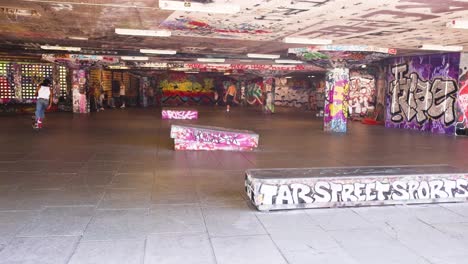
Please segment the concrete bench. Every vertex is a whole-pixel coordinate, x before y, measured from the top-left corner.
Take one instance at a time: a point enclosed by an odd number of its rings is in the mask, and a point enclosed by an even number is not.
[[[187,119],[189,120],[194,119],[198,119],[198,111],[193,109],[179,109],[163,108],[161,113],[162,115],[162,119]]]
[[[350,207],[382,205],[455,202],[468,201],[468,171],[448,166],[391,166],[389,167],[364,167],[284,169],[252,169],[246,171],[245,186],[247,195],[255,207],[261,211],[289,209],[336,207]]]
[[[171,136],[174,140],[175,150],[224,150],[247,151],[251,151],[258,147],[259,135],[251,131],[230,129],[226,128],[218,127],[194,125],[171,125]]]

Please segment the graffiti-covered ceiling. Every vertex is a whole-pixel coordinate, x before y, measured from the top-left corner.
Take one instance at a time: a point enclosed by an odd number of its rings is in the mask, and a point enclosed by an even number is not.
[[[379,47],[397,49],[399,54],[418,54],[417,47],[423,44],[460,45],[468,49],[468,30],[446,28],[446,23],[452,20],[468,17],[468,2],[457,0],[272,0],[185,0],[185,2],[196,4],[227,5],[238,5],[241,11],[233,14],[223,14],[166,10],[158,0],[0,0],[0,51],[3,55],[8,54],[20,55],[45,53],[39,48],[42,44],[81,47],[84,54],[116,55],[139,55],[139,49],[175,49],[178,53],[172,56],[164,55],[157,56],[159,60],[182,62],[192,61],[199,57],[219,57],[238,61],[253,60],[246,57],[246,53],[266,53],[279,54],[283,58],[305,58],[288,53],[288,49],[305,47],[305,45],[283,43],[284,37],[302,37],[320,39],[332,39],[334,45],[369,45]],[[172,37],[161,37],[125,36],[114,33],[116,28],[171,31]],[[267,64],[273,60],[261,60],[256,62]],[[314,62],[309,59],[306,63]]]

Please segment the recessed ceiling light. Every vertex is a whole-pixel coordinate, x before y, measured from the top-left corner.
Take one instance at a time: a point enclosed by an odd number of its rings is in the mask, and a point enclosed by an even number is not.
[[[360,68],[366,68],[368,66],[364,64],[360,66],[362,67]]]
[[[283,41],[286,43],[302,44],[319,45],[327,45],[332,44],[333,41],[328,39],[314,39],[298,37],[285,37]]]
[[[194,71],[185,71],[185,73],[190,74],[197,74],[200,72]]]
[[[220,4],[212,3],[199,3],[187,1],[169,1],[159,0],[159,8],[165,10],[170,10],[192,12],[204,12],[209,13],[228,14],[232,14],[236,13],[240,11],[240,6],[235,4],[225,3],[218,3]]]
[[[129,69],[129,67],[127,66],[114,65],[110,65],[109,67],[108,65],[108,68],[113,69]]]
[[[142,36],[146,36],[163,37],[167,37],[171,36],[171,32],[166,30],[147,30],[129,29],[115,28],[115,33],[118,34],[123,35]]]
[[[287,76],[284,78],[288,79],[293,78],[291,76]]]
[[[169,50],[153,49],[140,49],[141,54],[142,53],[151,54],[158,54],[173,55],[177,53],[177,51],[175,50]]]
[[[272,59],[276,59],[280,58],[280,55],[272,54],[258,54],[250,53],[246,55],[248,56],[246,57],[253,58],[257,58]]]
[[[149,57],[139,56],[121,56],[122,61],[123,60],[136,61],[145,61],[149,60]]]
[[[425,44],[419,47],[419,48],[423,50],[430,50],[447,51],[461,51],[463,50],[463,46],[451,46],[437,45]]]
[[[284,64],[299,64],[304,62],[297,60],[289,60],[283,59],[285,60],[275,60],[275,63]]]
[[[59,46],[55,46],[43,45],[39,47],[45,50],[51,50],[68,51],[81,51],[81,48],[79,47],[73,47]]]
[[[68,39],[77,40],[82,40],[86,41],[89,39],[86,37],[79,37],[75,36],[72,36],[68,37]]]
[[[225,60],[224,58],[198,58],[197,61],[202,62],[217,62],[221,63],[226,61]]]

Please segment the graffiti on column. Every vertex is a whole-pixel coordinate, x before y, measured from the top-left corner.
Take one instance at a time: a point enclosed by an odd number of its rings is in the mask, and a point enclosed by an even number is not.
[[[275,109],[274,110],[275,92],[275,83],[274,78],[270,77],[266,77],[268,78],[264,78],[265,92],[265,97],[264,112],[267,113],[274,113]]]
[[[363,117],[367,116],[374,111],[375,107],[375,80],[373,76],[364,76],[360,75],[358,76],[353,76],[350,78],[349,87],[348,101],[349,107],[349,115],[352,117]]]
[[[21,66],[22,65],[14,63],[16,64],[13,64],[13,74],[14,84],[15,89],[14,91],[15,93],[15,97],[18,101],[22,101],[23,97],[22,94],[22,88],[21,81],[22,83],[21,76]]]
[[[325,100],[324,123],[324,131],[337,132],[346,132],[346,127],[348,112],[348,105],[345,96],[348,92],[349,88],[349,69],[343,68],[336,68],[327,73],[326,78]]]
[[[391,65],[390,70],[391,71],[387,99],[388,104],[386,126],[412,129],[437,133],[455,134],[456,110],[456,104],[458,87],[457,84],[458,76],[459,54],[447,54],[445,55],[436,55],[430,56],[412,57],[407,61]]]
[[[461,54],[460,65],[459,90],[457,99],[458,103],[458,119],[456,125],[456,135],[468,135],[468,76],[468,54],[463,53]]]
[[[60,76],[60,72],[59,65],[55,64],[53,65],[52,74],[53,93],[53,101],[55,104],[58,103],[60,95],[61,95],[61,89]]]
[[[86,74],[85,70],[73,70],[72,88],[73,104],[73,112],[76,113],[87,113],[88,111],[86,96]]]

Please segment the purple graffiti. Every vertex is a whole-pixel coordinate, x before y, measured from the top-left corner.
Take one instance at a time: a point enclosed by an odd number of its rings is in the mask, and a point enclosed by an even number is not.
[[[255,132],[221,128],[217,127],[202,126],[186,125],[172,125],[171,130],[171,136],[175,141],[175,150],[186,150],[190,149],[197,150],[252,150],[258,147],[258,142],[259,136]]]
[[[455,130],[456,114],[456,100],[458,88],[458,67],[460,54],[448,54],[424,56],[402,58],[393,60],[388,74],[389,84],[387,98],[387,114],[386,127],[401,128],[424,131],[428,131],[434,133],[454,134]]]

